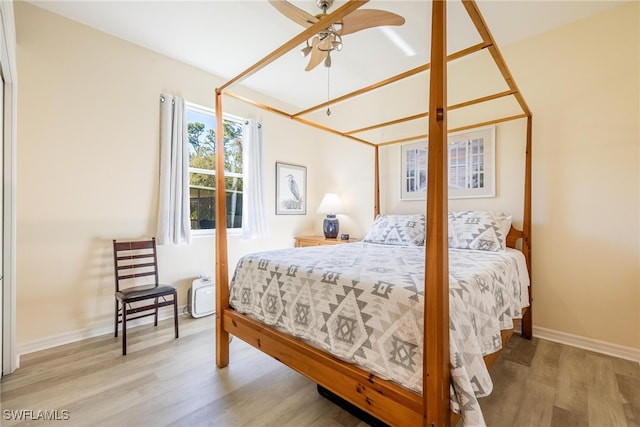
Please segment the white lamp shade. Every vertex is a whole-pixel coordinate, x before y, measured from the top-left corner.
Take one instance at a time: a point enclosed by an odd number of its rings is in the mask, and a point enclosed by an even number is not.
[[[325,194],[319,207],[317,212],[327,214],[337,214],[343,211],[341,203],[339,197],[336,195],[338,194],[330,193]]]

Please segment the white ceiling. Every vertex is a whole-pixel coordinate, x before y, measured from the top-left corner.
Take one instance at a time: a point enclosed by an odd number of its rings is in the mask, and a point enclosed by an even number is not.
[[[189,1],[183,0],[89,1],[27,0],[32,4],[207,71],[226,79],[234,77],[298,34],[303,28],[278,12],[265,0],[211,0]],[[419,0],[372,0],[362,7],[389,10],[406,18],[405,25],[393,28],[418,54],[412,57],[405,56],[378,28],[368,29],[344,37],[344,50],[332,55],[331,80],[331,98],[342,95],[429,62],[430,2]],[[502,46],[563,25],[619,5],[624,1],[585,1],[479,0],[478,4],[496,41]],[[327,100],[327,70],[322,64],[310,72],[305,72],[306,60],[296,49],[244,81],[242,85],[304,109]],[[460,2],[449,2],[448,36],[450,53],[480,42]],[[292,3],[314,15],[319,12],[313,0],[291,0]],[[333,10],[345,1],[336,0]]]

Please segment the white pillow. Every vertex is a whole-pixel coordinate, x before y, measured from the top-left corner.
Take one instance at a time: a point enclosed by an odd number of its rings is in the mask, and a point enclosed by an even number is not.
[[[450,248],[461,249],[470,249],[492,251],[498,251],[505,250],[506,246],[506,237],[511,227],[512,217],[498,212],[470,211],[451,211],[448,215],[448,243]]]
[[[414,214],[412,215],[378,215],[374,221],[371,229],[367,235],[363,240],[364,242],[393,245],[410,246],[424,246],[425,242],[425,216],[422,214]]]

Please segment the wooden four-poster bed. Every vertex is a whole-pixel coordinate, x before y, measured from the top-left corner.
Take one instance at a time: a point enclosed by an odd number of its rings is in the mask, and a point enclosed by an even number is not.
[[[446,1],[435,0],[432,7],[431,63],[317,106],[302,113],[322,108],[329,103],[343,101],[426,70],[430,70],[428,125],[429,146],[426,215],[426,257],[424,263],[422,393],[412,391],[389,380],[383,379],[357,366],[238,311],[230,306],[225,197],[223,191],[216,192],[216,364],[221,369],[229,364],[229,333],[268,354],[349,402],[391,425],[410,426],[441,426],[455,424],[459,415],[450,411],[450,346],[448,214],[447,137],[449,132],[519,119],[526,119],[526,145],[523,228],[520,232],[511,226],[507,239],[507,246],[514,247],[518,239],[526,261],[527,271],[531,272],[531,165],[532,115],[511,74],[474,0],[461,0],[482,39],[481,43],[448,56],[446,52]],[[343,5],[216,90],[215,110],[218,129],[223,129],[222,94],[237,98],[274,113],[373,147],[375,151],[374,217],[380,213],[378,151],[380,144],[371,143],[342,132],[317,124],[298,115],[287,113],[228,92],[227,88],[256,72],[325,28],[366,3],[359,0],[349,0]],[[447,62],[483,49],[488,50],[509,88],[505,91],[452,106],[447,105]],[[447,129],[447,111],[512,95],[522,110],[521,114],[501,118],[456,129]],[[224,152],[221,144],[216,157],[216,187],[224,188]],[[532,332],[530,304],[522,318],[522,335],[530,339]],[[483,358],[489,368],[500,353],[492,353]],[[513,329],[501,331],[504,343],[512,333]]]

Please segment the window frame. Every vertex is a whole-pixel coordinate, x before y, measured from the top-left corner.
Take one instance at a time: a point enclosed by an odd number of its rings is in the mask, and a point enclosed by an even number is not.
[[[212,116],[215,124],[215,120],[216,114],[214,109],[191,102],[185,100],[185,120],[187,127],[189,123],[186,118],[186,110],[193,110],[200,113]],[[192,236],[210,236],[216,234],[216,228],[212,228],[208,229],[190,229]],[[193,167],[189,164],[188,170],[189,178],[191,173],[199,173],[213,176],[215,180],[216,173],[215,170],[206,169]],[[228,120],[244,125],[246,119],[231,114],[223,113],[223,121]],[[240,178],[244,181],[244,173],[230,172],[225,170],[225,177],[232,177]],[[242,231],[242,226],[238,227],[232,228],[227,228],[228,235],[240,235]],[[192,187],[189,182],[189,190],[190,192]]]

